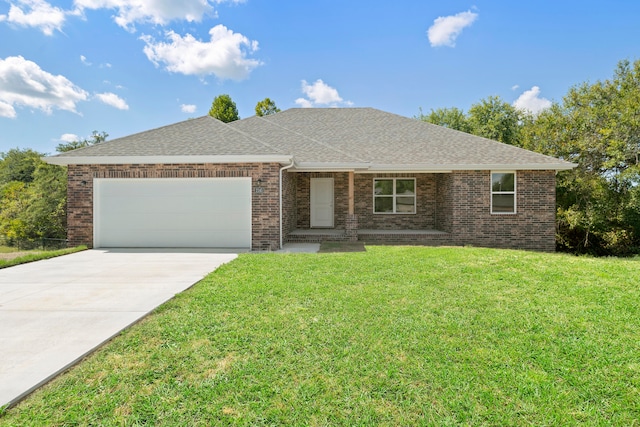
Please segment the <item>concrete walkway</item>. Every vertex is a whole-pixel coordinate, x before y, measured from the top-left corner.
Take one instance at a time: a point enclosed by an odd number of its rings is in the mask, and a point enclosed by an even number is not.
[[[29,393],[77,362],[97,347],[178,293],[188,288],[222,264],[234,259],[237,254],[206,250],[142,250],[115,249],[111,250],[92,250],[8,268],[0,270],[0,406],[16,403]]]

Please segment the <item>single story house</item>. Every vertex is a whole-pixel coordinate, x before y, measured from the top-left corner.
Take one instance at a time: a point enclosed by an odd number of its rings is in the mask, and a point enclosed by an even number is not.
[[[285,242],[356,241],[434,245],[469,245],[549,251],[555,250],[555,173],[574,168],[575,164],[476,136],[370,108],[292,109],[263,117],[256,116],[226,124],[208,115],[45,158],[48,163],[68,166],[68,237],[70,245],[84,244],[93,247],[174,247],[249,248],[255,250],[276,250]]]

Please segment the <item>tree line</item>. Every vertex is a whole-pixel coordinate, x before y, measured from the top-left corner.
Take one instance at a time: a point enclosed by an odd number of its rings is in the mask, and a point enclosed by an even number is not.
[[[562,99],[537,114],[521,110],[497,97],[488,97],[471,106],[467,113],[455,107],[432,110],[426,114],[421,111],[416,119],[477,135],[577,163],[577,169],[559,172],[557,176],[557,250],[583,254],[624,256],[640,253],[640,61],[619,61],[612,78],[594,83],[585,83],[572,87]],[[0,233],[9,243],[21,239],[62,238],[66,237],[66,168],[47,164],[41,160],[42,154],[29,149],[13,149],[0,154]],[[223,94],[214,99],[209,114],[225,123],[240,119],[237,107],[229,95]],[[108,135],[104,132],[94,132],[90,138],[59,145],[55,151],[62,152],[104,142]],[[263,116],[281,111],[272,100],[266,98],[255,105],[256,115]]]

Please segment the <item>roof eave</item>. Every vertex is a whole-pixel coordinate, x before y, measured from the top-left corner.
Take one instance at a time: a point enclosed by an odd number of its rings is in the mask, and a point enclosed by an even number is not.
[[[443,164],[439,165],[417,164],[373,164],[366,172],[423,172],[437,172],[444,173],[453,171],[470,170],[553,170],[557,171],[574,169],[578,164],[566,162],[561,162],[557,163],[506,163],[484,164]]]
[[[174,156],[165,155],[163,156],[50,156],[41,158],[46,162],[50,164],[66,166],[67,165],[85,165],[136,164],[194,164],[211,163],[215,164],[228,163],[271,163],[290,164],[292,159],[291,155],[182,155]]]
[[[296,162],[294,168],[289,170],[293,172],[318,172],[327,171],[336,172],[353,171],[366,170],[370,167],[370,163],[356,162],[358,163],[348,162]]]

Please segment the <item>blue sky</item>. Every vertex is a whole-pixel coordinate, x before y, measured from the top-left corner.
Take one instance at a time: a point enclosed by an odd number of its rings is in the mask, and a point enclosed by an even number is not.
[[[507,0],[447,1],[412,0],[375,1],[157,0],[0,0],[0,153],[19,146],[51,154],[59,142],[89,136],[93,130],[108,132],[110,139],[207,114],[214,97],[225,92],[236,102],[241,118],[252,116],[257,102],[269,96],[282,109],[298,107],[372,107],[410,117],[440,107],[457,107],[465,110],[487,96],[497,96],[519,107],[536,111],[563,97],[572,85],[611,78],[618,61],[640,59],[640,4],[637,0],[520,2]]]

